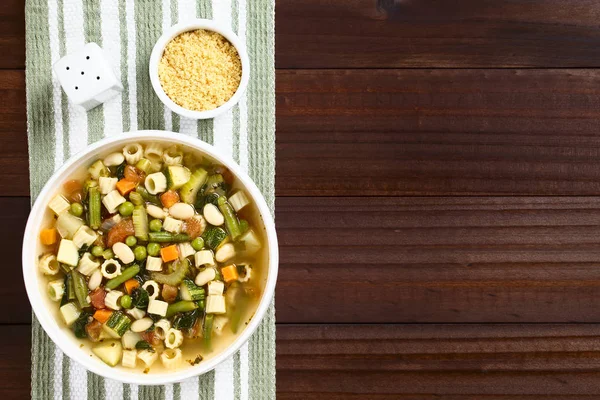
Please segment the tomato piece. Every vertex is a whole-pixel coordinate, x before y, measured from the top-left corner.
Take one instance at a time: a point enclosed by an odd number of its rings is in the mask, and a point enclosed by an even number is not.
[[[83,186],[80,180],[68,180],[63,185],[63,189],[66,197],[69,201],[74,202],[81,202],[83,198]]]
[[[93,291],[89,294],[91,302],[94,308],[99,309],[105,308],[105,298],[106,294],[105,290],[101,287],[98,287]]]
[[[95,319],[91,321],[93,322],[88,323],[85,327],[86,332],[89,338],[92,342],[96,342],[99,341],[100,335],[102,332],[102,325],[104,325]]]
[[[173,302],[176,298],[178,293],[178,288],[167,284],[163,284],[162,290],[161,294],[164,301],[168,303],[169,303]]]
[[[183,228],[183,232],[188,234],[192,240],[196,238],[202,234],[205,228],[205,227],[199,218],[190,218],[184,222]]]
[[[153,346],[156,346],[162,343],[162,341],[153,331],[147,332],[149,331],[145,331],[140,334],[143,340],[144,340]]]
[[[129,165],[127,165],[124,170],[124,179],[125,179],[132,182],[139,183],[145,180],[145,173],[142,171],[133,166]]]
[[[183,332],[183,336],[186,338],[196,338],[199,336],[201,325],[202,318],[198,318],[192,327],[188,329],[184,329]]]
[[[107,247],[112,248],[113,245],[118,242],[125,242],[125,240],[128,236],[132,236],[135,233],[132,218],[127,218],[122,220],[114,226],[110,230],[107,235]]]

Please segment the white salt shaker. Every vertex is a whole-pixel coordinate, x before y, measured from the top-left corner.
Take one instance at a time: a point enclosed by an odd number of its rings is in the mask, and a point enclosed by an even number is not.
[[[53,67],[57,77],[64,91],[72,103],[79,105],[89,110],[103,103],[117,95],[123,90],[121,83],[117,78],[103,50],[95,43],[87,43],[82,49],[74,53],[68,54],[55,63]]]

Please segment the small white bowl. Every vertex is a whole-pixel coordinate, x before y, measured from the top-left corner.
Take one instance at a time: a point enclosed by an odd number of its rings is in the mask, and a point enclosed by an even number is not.
[[[99,375],[127,383],[145,385],[158,385],[176,382],[208,372],[232,355],[250,338],[264,317],[273,297],[278,271],[278,246],[274,222],[263,196],[251,179],[231,158],[220,153],[212,146],[197,139],[180,134],[163,131],[140,131],[113,136],[99,141],[72,157],[58,170],[50,178],[39,195],[30,212],[23,240],[22,263],[24,281],[27,293],[34,312],[41,325],[51,339],[64,353],[87,369]],[[125,145],[140,141],[170,144],[180,144],[206,155],[228,168],[238,179],[258,208],[265,229],[269,261],[264,290],[254,315],[247,326],[232,343],[221,352],[194,366],[189,366],[173,372],[152,372],[145,374],[140,371],[121,367],[110,367],[92,354],[88,346],[80,347],[81,342],[62,321],[56,303],[51,301],[47,293],[46,281],[37,269],[37,258],[42,251],[38,233],[48,218],[47,204],[59,189],[62,184],[72,176],[73,172],[114,151],[120,151]]]
[[[247,87],[250,75],[250,63],[245,45],[233,31],[212,20],[202,19],[196,19],[179,23],[166,30],[156,43],[151,54],[149,64],[149,72],[152,85],[155,92],[161,101],[170,109],[174,112],[182,116],[192,119],[206,119],[213,118],[231,109],[235,104],[239,102]],[[164,51],[168,43],[179,34],[190,31],[198,30],[202,29],[217,32],[227,39],[236,49],[241,60],[242,72],[241,81],[234,95],[224,104],[212,110],[202,111],[193,111],[180,106],[168,97],[161,85],[158,73],[158,67]]]

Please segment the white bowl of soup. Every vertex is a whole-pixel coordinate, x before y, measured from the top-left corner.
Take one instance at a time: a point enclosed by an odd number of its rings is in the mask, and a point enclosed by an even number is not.
[[[154,385],[176,382],[210,371],[240,348],[258,327],[273,298],[278,268],[278,249],[274,222],[263,196],[248,175],[231,159],[204,142],[179,134],[161,131],[138,131],[101,140],[70,159],[49,179],[32,208],[25,231],[22,257],[25,286],[36,317],[53,342],[67,355],[94,373],[127,383]]]

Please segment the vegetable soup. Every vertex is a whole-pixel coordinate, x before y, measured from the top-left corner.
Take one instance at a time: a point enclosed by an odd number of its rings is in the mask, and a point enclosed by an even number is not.
[[[48,204],[47,217],[38,237],[43,251],[38,260],[39,272],[46,276],[46,293],[56,306],[55,316],[81,340],[81,345],[109,366],[136,369],[148,373],[176,370],[198,364],[216,355],[233,342],[252,318],[265,286],[268,260],[264,227],[256,205],[232,173],[197,151],[180,146],[151,143],[131,143],[121,150],[96,159],[85,171],[73,171],[71,179],[65,182]]]

